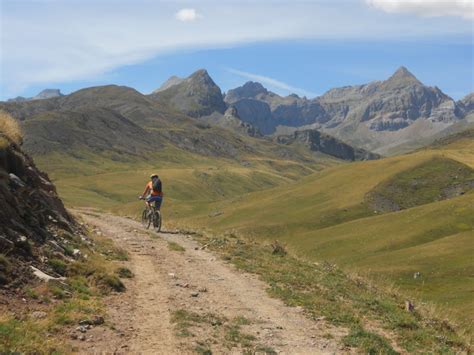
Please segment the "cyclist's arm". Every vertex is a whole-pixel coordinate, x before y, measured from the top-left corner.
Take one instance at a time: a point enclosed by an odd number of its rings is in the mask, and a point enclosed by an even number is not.
[[[148,184],[147,184],[144,191],[142,195],[143,197],[147,196],[147,195],[150,190],[150,188]]]

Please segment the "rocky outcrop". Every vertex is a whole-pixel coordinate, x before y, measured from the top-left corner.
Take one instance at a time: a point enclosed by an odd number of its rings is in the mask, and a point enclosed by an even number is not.
[[[262,134],[271,134],[274,130],[275,125],[269,105],[265,102],[260,101],[255,99],[250,99],[246,98],[238,101],[233,104],[232,105],[238,113],[240,119],[245,122],[259,129]]]
[[[214,112],[224,113],[226,108],[220,88],[214,82],[209,75],[206,70],[202,69],[197,71],[184,80],[178,80],[170,86],[165,89],[153,93],[149,96],[152,100],[169,105],[187,115],[194,117],[198,117],[210,115]]]
[[[64,259],[73,242],[73,233],[77,232],[78,228],[72,217],[68,213],[57,195],[55,187],[46,175],[38,170],[31,158],[25,154],[17,144],[12,141],[0,131],[0,253],[3,259],[8,261],[8,267],[0,271],[0,286],[11,283],[13,287],[31,279],[31,265],[44,270],[43,264],[48,257]]]
[[[241,120],[240,116],[237,110],[234,106],[230,106],[226,111],[224,115],[224,122],[226,123],[224,127],[228,128],[232,128],[237,131],[253,137],[261,137],[262,135],[259,129],[248,123]]]
[[[474,93],[471,93],[466,96],[463,99],[459,100],[457,104],[460,106],[462,111],[464,115],[469,115],[474,113]]]
[[[367,151],[363,149],[355,148],[333,137],[315,130],[303,130],[301,131],[296,131],[291,135],[280,135],[275,138],[278,143],[283,144],[302,144],[312,151],[324,153],[344,160],[354,161],[359,160],[367,160],[380,159],[379,155]]]

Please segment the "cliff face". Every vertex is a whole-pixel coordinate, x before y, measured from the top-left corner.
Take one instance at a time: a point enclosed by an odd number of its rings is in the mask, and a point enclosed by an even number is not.
[[[284,144],[292,144],[297,143],[305,146],[312,151],[324,153],[345,160],[353,161],[360,160],[371,160],[380,158],[380,156],[363,149],[355,148],[329,135],[320,132],[316,130],[304,130],[302,131],[296,131],[291,135],[281,135],[276,138],[277,142]]]
[[[30,157],[23,152],[20,147],[0,131],[0,255],[2,259],[0,263],[0,286],[8,284],[16,285],[30,279],[32,265],[45,270],[43,265],[50,255],[62,259],[67,256],[68,244],[73,240],[73,234],[78,228],[72,217],[68,214],[53,185],[46,174],[39,171]]]

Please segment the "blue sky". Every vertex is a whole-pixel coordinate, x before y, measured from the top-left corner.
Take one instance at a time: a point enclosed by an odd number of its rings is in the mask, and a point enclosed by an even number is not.
[[[268,88],[280,94],[295,93],[311,97],[318,95],[333,87],[363,83],[388,78],[399,66],[404,65],[426,84],[439,87],[457,100],[473,90],[473,6],[471,0],[381,0],[293,1],[275,0],[235,1],[223,0],[219,1],[83,0],[1,0],[1,100],[19,95],[32,97],[43,88],[60,88],[65,94],[84,87],[114,83],[133,87],[144,93],[150,93],[171,75],[186,76],[200,68],[206,68],[219,86],[225,91],[249,80],[260,81]]]

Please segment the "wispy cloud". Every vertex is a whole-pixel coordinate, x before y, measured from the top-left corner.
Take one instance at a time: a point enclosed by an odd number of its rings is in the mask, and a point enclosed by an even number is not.
[[[474,4],[472,0],[366,0],[366,3],[374,7],[389,13],[411,13],[423,17],[457,16],[467,19],[474,19]]]
[[[227,71],[231,73],[247,79],[253,80],[270,87],[272,89],[277,89],[285,91],[286,94],[296,93],[296,94],[309,97],[314,97],[319,95],[316,94],[301,88],[295,87],[289,84],[273,78],[266,76],[247,72],[231,68],[227,68]]]
[[[182,22],[192,22],[202,17],[196,10],[197,9],[189,8],[184,8],[180,10],[175,14],[176,19]]]

